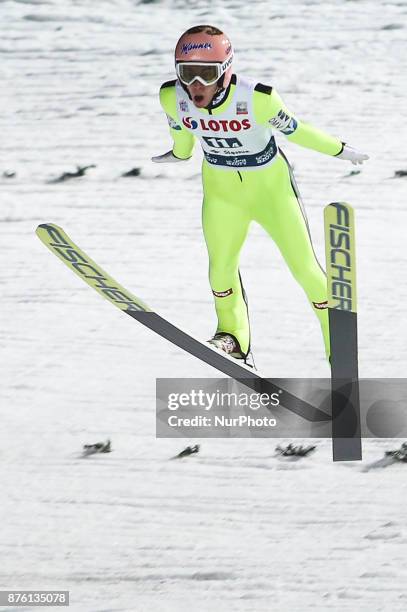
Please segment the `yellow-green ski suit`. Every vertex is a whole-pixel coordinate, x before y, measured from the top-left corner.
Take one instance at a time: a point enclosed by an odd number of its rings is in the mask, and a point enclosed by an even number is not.
[[[173,153],[177,158],[188,159],[192,154],[197,132],[202,128],[201,135],[197,134],[203,146],[205,155],[202,166],[203,192],[203,207],[202,211],[203,229],[209,256],[209,278],[214,298],[218,321],[217,332],[228,332],[237,339],[244,356],[250,351],[250,330],[246,298],[239,272],[239,255],[247,235],[251,221],[256,221],[267,231],[280,250],[292,274],[302,287],[321,325],[327,357],[330,353],[326,278],[314,252],[304,210],[290,166],[283,153],[275,144],[272,129],[278,129],[292,142],[331,156],[338,155],[343,149],[343,142],[300,120],[289,111],[274,88],[256,82],[243,102],[238,99],[244,95],[236,90],[240,78],[234,75],[224,97],[219,104],[203,109],[195,108],[185,91],[182,98],[179,81],[164,82],[160,90],[160,102],[167,116],[173,141]],[[250,124],[271,137],[265,155],[255,155],[239,141],[246,134],[245,126]],[[237,143],[243,145],[237,150],[249,154],[234,157],[232,146],[240,147]]]

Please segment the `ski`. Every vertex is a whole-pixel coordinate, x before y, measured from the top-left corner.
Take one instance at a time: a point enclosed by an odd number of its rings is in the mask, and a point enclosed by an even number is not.
[[[332,436],[334,461],[362,460],[359,388],[358,371],[357,316],[355,237],[354,211],[350,205],[342,202],[336,202],[325,207],[324,215],[329,321],[331,353]]]
[[[46,223],[38,226],[36,232],[41,241],[62,261],[85,282],[111,303],[142,324],[177,346],[234,379],[259,393],[279,393],[281,406],[311,422],[328,422],[332,417],[306,401],[283,389],[276,383],[257,374],[255,370],[221,352],[178,328],[152,310],[141,300],[118,283],[97,264],[69,238],[62,228],[54,224]]]

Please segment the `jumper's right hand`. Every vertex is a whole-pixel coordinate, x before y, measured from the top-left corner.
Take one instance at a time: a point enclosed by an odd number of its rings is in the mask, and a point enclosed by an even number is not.
[[[157,156],[151,158],[152,161],[156,163],[172,163],[186,161],[185,159],[182,159],[175,156],[171,150],[164,154]]]

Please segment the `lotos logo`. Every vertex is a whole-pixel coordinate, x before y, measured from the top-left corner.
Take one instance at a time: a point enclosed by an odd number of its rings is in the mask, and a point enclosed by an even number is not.
[[[206,131],[218,132],[222,130],[225,132],[237,132],[243,130],[251,129],[250,119],[243,119],[242,121],[236,120],[218,120],[212,119],[208,121],[200,118],[199,123],[191,117],[183,117],[182,122],[186,128],[194,130],[200,127],[201,130]]]
[[[205,49],[206,50],[212,49],[212,47],[211,43],[207,42],[208,43],[187,43],[182,45],[181,52],[184,54],[188,54],[188,52],[195,50]]]
[[[189,129],[197,129],[198,125],[197,121],[194,120],[190,117],[183,117],[182,121],[186,128],[187,127]]]

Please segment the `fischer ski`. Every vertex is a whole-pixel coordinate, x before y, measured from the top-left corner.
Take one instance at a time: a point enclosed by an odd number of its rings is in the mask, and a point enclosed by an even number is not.
[[[354,211],[349,204],[339,202],[329,204],[324,211],[329,320],[331,353],[330,357],[331,365],[332,426],[333,461],[362,460],[360,409],[358,370],[357,319],[355,237]]]
[[[311,422],[330,422],[331,416],[286,390],[281,388],[278,384],[257,374],[253,369],[217,350],[210,345],[195,338],[174,325],[153,311],[141,300],[118,283],[97,264],[69,238],[67,234],[57,225],[48,223],[39,225],[36,232],[41,241],[60,259],[85,282],[116,307],[177,346],[234,379],[259,393],[280,393],[280,405],[292,412]]]

